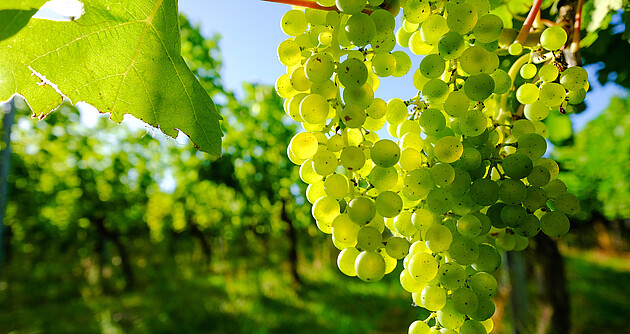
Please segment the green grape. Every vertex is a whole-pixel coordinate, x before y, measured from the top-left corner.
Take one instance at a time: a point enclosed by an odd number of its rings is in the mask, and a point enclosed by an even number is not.
[[[492,298],[497,294],[498,290],[498,283],[495,277],[489,273],[485,272],[479,272],[469,277],[468,282],[471,289],[479,296],[488,298]]]
[[[374,202],[372,199],[365,197],[357,197],[353,199],[348,203],[347,211],[349,218],[358,225],[362,226],[370,222],[374,217],[376,213],[376,210]]]
[[[487,0],[465,0],[466,3],[469,3],[474,7],[478,14],[478,16],[482,16],[487,14],[490,12],[491,6],[490,2]]]
[[[481,236],[487,234],[490,230],[492,226],[492,222],[488,216],[478,211],[470,213],[478,218],[481,222],[482,226],[481,232],[478,234]]]
[[[426,201],[429,209],[437,213],[443,214],[446,213],[452,209],[454,204],[453,201],[453,196],[447,189],[441,188],[434,188],[428,193]]]
[[[434,185],[429,172],[427,168],[420,168],[410,172],[405,176],[403,188],[403,193],[408,199],[415,200],[425,197],[434,186]]]
[[[301,51],[299,45],[291,39],[289,39],[280,43],[277,50],[279,60],[283,65],[287,66],[291,66],[295,65],[299,63],[301,58]]]
[[[355,264],[357,256],[361,253],[354,247],[349,247],[342,250],[339,254],[337,258],[337,265],[341,272],[348,276],[352,277],[356,276]]]
[[[400,281],[401,285],[405,291],[407,291],[411,293],[416,293],[422,291],[422,289],[426,286],[426,282],[422,282],[418,281],[414,278],[411,275],[406,268],[401,272],[400,277]],[[408,256],[404,258],[407,260]]]
[[[466,274],[463,266],[452,262],[440,264],[438,271],[438,280],[442,285],[446,289],[453,291],[464,286],[466,277]]]
[[[419,123],[414,120],[405,120],[397,126],[397,128],[396,132],[398,137],[400,138],[406,134],[410,132],[420,133],[421,129]]]
[[[426,44],[433,45],[437,45],[437,44],[441,37],[449,31],[447,20],[443,16],[436,14],[431,14],[423,21],[421,27],[420,31],[422,39]]]
[[[384,167],[374,166],[369,175],[368,180],[377,190],[382,191],[386,191],[392,189],[397,184],[398,180],[398,173],[394,167],[382,168]]]
[[[588,74],[583,68],[579,67],[570,67],[561,73],[560,80],[560,84],[566,88],[567,90],[574,91],[582,89],[585,89],[588,84]]]
[[[581,103],[585,100],[586,94],[586,92],[584,88],[580,88],[582,89],[571,91],[569,91],[567,95],[568,103],[571,104],[577,104]]]
[[[546,212],[542,217],[540,221],[540,227],[543,233],[551,237],[559,237],[565,234],[569,231],[570,227],[570,223],[568,219],[565,214],[558,211],[552,211],[550,212]]]
[[[312,133],[306,132],[302,132],[295,135],[291,140],[289,144],[289,148],[297,158],[302,159],[306,159],[310,158],[317,152],[319,144],[317,138]]]
[[[540,43],[545,49],[553,51],[557,50],[563,47],[567,40],[567,33],[562,27],[558,26],[553,26],[544,30],[541,35],[540,39]]]
[[[492,205],[487,209],[486,214],[490,220],[491,222],[491,226],[497,228],[503,228],[507,226],[507,224],[501,220],[501,212],[504,207],[508,205],[507,204],[500,202],[499,202]]]
[[[403,11],[403,16],[406,21],[417,24],[421,23],[427,19],[431,13],[431,9],[429,3],[425,1],[417,0],[407,0],[402,7]]]
[[[536,216],[532,214],[528,214],[524,221],[517,227],[513,230],[519,235],[527,238],[531,238],[538,234],[540,227],[540,220]]]
[[[324,181],[324,188],[326,192],[326,195],[334,198],[338,200],[343,199],[347,195],[348,191],[348,180],[346,176],[341,174],[332,174],[327,177]]]
[[[477,258],[479,254],[479,251],[477,243],[471,239],[462,236],[458,236],[453,238],[453,242],[452,242],[448,251],[448,255],[452,258],[453,261],[462,265],[469,265],[473,263]]]
[[[491,76],[485,73],[471,75],[465,82],[464,85],[464,91],[468,97],[472,100],[477,101],[483,101],[487,99],[493,92],[495,87],[494,81]]]
[[[364,250],[371,251],[375,250],[381,246],[382,239],[382,235],[380,231],[376,228],[372,226],[362,226],[359,230],[357,234],[357,247],[358,247]]]
[[[482,226],[481,220],[474,215],[468,214],[461,217],[457,220],[457,230],[463,237],[473,238],[481,234]]]
[[[552,82],[548,82],[550,83],[545,83],[541,86],[539,96],[539,100],[549,106],[552,107],[560,105],[564,100],[566,95],[566,91],[562,85]]]
[[[481,164],[482,159],[481,154],[477,148],[471,147],[464,147],[463,152],[462,150],[462,155],[458,161],[458,166],[463,169],[469,171],[478,168]]]
[[[503,22],[500,17],[493,14],[487,14],[479,17],[475,26],[472,31],[475,37],[476,41],[484,43],[489,43],[497,40],[501,34],[503,30]]]
[[[366,114],[363,108],[356,105],[351,104],[347,104],[342,110],[339,116],[345,125],[349,128],[360,128],[364,123],[366,119]]]
[[[358,88],[348,88],[344,89],[343,94],[343,99],[346,104],[356,104],[365,110],[371,104],[374,98],[374,92],[372,87],[367,83],[362,86]]]
[[[498,95],[508,92],[512,85],[512,80],[508,74],[508,73],[501,69],[496,69],[491,75],[492,78],[495,84],[493,92]]]
[[[431,52],[434,48],[434,46],[426,43],[423,41],[421,31],[416,31],[409,36],[408,42],[408,46],[410,50],[413,54],[420,55],[425,55]]]
[[[290,75],[288,74],[284,74],[278,78],[275,84],[275,89],[279,96],[283,98],[288,99],[298,94],[298,93],[293,87],[291,84],[290,79]]]
[[[454,91],[450,92],[443,104],[444,111],[451,117],[459,117],[463,115],[467,112],[470,105],[470,101],[467,96],[464,92],[460,90],[461,91]]]
[[[344,13],[347,14],[353,15],[361,12],[364,8],[366,4],[366,0],[336,0],[335,3],[337,8]]]
[[[403,15],[402,27],[404,30],[410,33],[412,33],[416,31],[420,27],[420,23],[413,23],[403,18],[405,17]]]
[[[527,214],[527,212],[525,208],[519,204],[520,205],[514,205],[508,204],[501,209],[500,216],[501,221],[506,225],[512,227],[517,227],[521,225],[525,221]]]
[[[392,55],[395,61],[395,66],[391,76],[397,77],[401,77],[408,73],[411,68],[411,60],[408,54],[402,51],[393,51]]]
[[[312,83],[306,76],[303,67],[297,67],[291,72],[290,79],[291,84],[295,90],[302,92],[308,90],[312,87]]]
[[[287,113],[294,121],[299,122],[304,122],[303,118],[302,117],[299,113],[299,106],[301,102],[308,94],[304,93],[300,93],[286,100],[285,109]]]
[[[537,73],[537,69],[535,65],[530,63],[526,63],[528,64],[523,65],[520,70],[520,75],[525,79],[529,79],[533,78],[536,74]]]
[[[484,72],[484,69],[488,67],[490,60],[490,53],[483,48],[479,46],[471,46],[463,51],[459,59],[461,67],[466,73],[471,74],[478,74]]]
[[[452,183],[455,177],[455,170],[450,164],[446,163],[438,163],[434,165],[429,169],[432,179],[435,185],[442,187],[445,187]]]
[[[452,163],[458,160],[462,156],[463,150],[463,146],[460,140],[455,137],[451,136],[446,136],[439,139],[436,143],[434,149],[434,153],[437,158],[441,161],[447,163]]]
[[[431,79],[425,83],[422,92],[423,97],[430,103],[436,103],[434,104],[442,103],[446,99],[448,92],[448,84],[438,78],[434,79]]]
[[[472,179],[469,173],[459,168],[455,168],[455,178],[448,187],[449,192],[455,196],[462,196],[469,190]]]
[[[522,135],[518,139],[518,147],[517,152],[525,154],[532,158],[539,158],[543,156],[546,152],[547,148],[547,144],[545,140],[541,135],[534,133],[530,133]]]
[[[470,3],[463,3],[455,4],[447,8],[447,24],[450,30],[458,33],[463,35],[469,32],[474,28],[476,24],[478,19],[477,12],[474,7]]]
[[[360,169],[364,166],[366,159],[362,149],[352,146],[347,146],[342,149],[340,157],[340,162],[343,167],[351,171],[355,171]]]
[[[375,206],[378,213],[384,217],[388,218],[392,218],[397,216],[401,212],[403,204],[402,200],[398,194],[394,192],[390,191],[384,191],[378,195],[375,201]]]
[[[428,248],[433,252],[437,253],[446,251],[450,246],[452,242],[453,238],[451,231],[445,226],[437,224],[432,224],[427,230],[425,236],[425,243]]]
[[[519,43],[517,42],[515,42],[511,44],[508,49],[509,54],[513,56],[516,56],[521,54],[523,50],[523,46]]]
[[[322,31],[318,36],[318,42],[323,46],[327,46],[331,44],[333,39],[333,36],[331,31],[325,30],[327,31]]]
[[[423,76],[419,68],[414,72],[413,79],[412,79],[414,87],[419,91],[421,91],[424,89],[424,85],[431,79],[429,79]]]
[[[491,298],[479,297],[477,310],[469,316],[474,320],[481,321],[486,320],[491,318],[495,310],[495,306],[493,301]]]
[[[334,61],[331,55],[327,53],[321,52],[312,56],[306,61],[304,65],[305,73],[307,78],[314,83],[321,83],[329,79],[332,75],[334,71]]]
[[[322,176],[326,176],[333,173],[337,166],[337,158],[334,153],[326,149],[321,149],[313,156],[312,161],[312,168],[314,172]]]
[[[501,256],[494,246],[486,243],[479,244],[479,255],[476,261],[472,266],[475,270],[482,272],[486,272],[491,274],[495,272],[500,267],[501,263]]]
[[[544,158],[537,160],[536,166],[537,165],[545,167],[550,173],[551,175],[551,180],[556,179],[559,173],[559,167],[557,163],[553,160],[548,158]]]
[[[354,58],[348,58],[339,65],[338,72],[338,78],[342,85],[347,88],[357,88],[362,86],[366,83],[368,76],[368,71],[366,66],[364,62],[358,59]]]
[[[398,98],[391,98],[387,103],[386,120],[391,124],[398,124],[403,122],[407,117],[409,113],[407,106],[402,99]]]
[[[344,29],[346,33],[346,36],[351,43],[357,46],[364,46],[370,43],[371,40],[375,37],[376,33],[376,27],[374,22],[370,16],[364,13],[356,13],[351,16],[347,21]]]
[[[313,25],[326,25],[327,23],[326,16],[327,18],[327,11],[309,8],[305,8],[305,14],[307,21]]]
[[[415,210],[411,218],[412,222],[417,229],[421,231],[425,231],[432,226],[436,219],[436,215],[427,209],[422,208]]]
[[[387,240],[385,250],[389,256],[395,259],[401,259],[405,257],[409,252],[409,242],[405,239],[401,237],[392,237]]]
[[[394,218],[394,225],[395,231],[403,236],[408,237],[412,236],[417,230],[411,221],[412,213],[408,211],[404,211]]]
[[[383,139],[373,144],[371,151],[371,158],[374,163],[378,166],[383,167],[391,167],[395,165],[398,161],[400,156],[400,148],[392,141],[387,139]]]
[[[379,53],[374,56],[372,63],[372,68],[374,73],[381,77],[386,77],[392,75],[396,65],[396,61],[393,55],[388,53]]]
[[[383,32],[381,33],[377,33],[373,38],[370,43],[372,48],[376,54],[384,54],[382,53],[389,54],[393,50],[396,45],[396,36],[391,32]]]
[[[551,109],[548,105],[540,100],[538,100],[533,103],[525,105],[524,110],[524,114],[526,118],[532,121],[539,121],[544,119],[548,116]]]
[[[407,268],[412,277],[418,281],[423,282],[427,282],[431,281],[435,277],[438,272],[438,263],[434,257],[430,254],[421,252],[413,255],[410,259]]]
[[[516,93],[516,97],[518,101],[522,104],[531,104],[538,100],[539,94],[539,89],[533,84],[529,83],[525,83],[518,88]]]
[[[312,209],[312,214],[315,219],[319,221],[326,222],[332,222],[340,213],[340,209],[339,202],[335,199],[329,196],[325,196],[320,198],[313,204]]]
[[[515,153],[510,155],[509,155],[503,160],[502,165],[505,174],[511,178],[516,179],[521,179],[527,177],[531,172],[533,168],[533,164],[531,159],[528,155],[521,153]],[[522,138],[533,134],[527,134],[520,137]]]
[[[308,185],[306,193],[307,199],[309,203],[313,204],[319,199],[327,195],[326,194],[324,187],[324,182],[320,180],[320,181]]]
[[[470,194],[474,201],[479,205],[486,206],[494,204],[499,198],[499,185],[495,181],[488,179],[482,178],[474,181],[471,185],[470,190]]]
[[[554,81],[557,77],[559,72],[557,67],[555,65],[551,64],[546,64],[541,67],[539,71],[539,75],[540,79],[544,82],[550,82]]]
[[[300,103],[299,109],[300,115],[304,121],[313,124],[317,124],[325,121],[327,116],[329,112],[329,105],[327,99],[321,95],[317,94],[309,94],[308,96],[304,97]]]
[[[337,90],[337,88],[332,80],[327,79],[321,82],[315,83],[312,84],[311,89],[311,93],[319,94],[323,96],[327,99],[331,99],[336,98]]]
[[[527,196],[527,189],[525,185],[520,180],[512,179],[506,179],[501,183],[499,193],[499,198],[504,202],[508,204],[517,204],[522,202]]]
[[[415,32],[407,32],[404,28],[400,27],[396,32],[396,41],[398,45],[405,48],[409,47],[411,35],[412,36]],[[418,34],[419,40],[420,38],[421,40],[419,32]]]
[[[444,128],[446,124],[446,120],[444,115],[440,110],[432,108],[428,108],[422,112],[419,118],[419,123],[424,132],[428,135],[436,134],[436,133]]]
[[[395,18],[391,13],[386,10],[382,9],[378,9],[373,11],[370,15],[373,21],[378,32],[393,32],[395,28]]]
[[[399,162],[399,164],[403,170],[409,171],[414,170],[421,167],[423,155],[420,152],[413,148],[404,148],[401,152],[401,156]]]
[[[445,59],[450,60],[454,59],[458,57],[462,54],[466,47],[466,45],[462,36],[456,32],[448,32],[441,37],[438,42],[438,51]]]
[[[435,54],[426,55],[422,60],[420,64],[420,70],[422,74],[426,77],[431,79],[440,77],[445,69],[445,62],[443,58],[439,55]]]
[[[385,274],[385,261],[383,257],[378,253],[374,251],[362,251],[357,257],[355,263],[355,269],[358,277],[362,280],[368,282],[372,282],[379,281]]]
[[[343,137],[342,136],[337,134],[330,137],[327,142],[327,147],[330,151],[334,152],[338,152],[342,150],[344,147]]]
[[[430,334],[431,332],[430,328],[425,322],[418,320],[413,322],[410,326],[408,330],[408,334]]]
[[[477,308],[478,304],[478,297],[476,293],[470,288],[462,287],[452,292],[450,299],[455,310],[463,314],[471,314],[475,312]]]
[[[283,15],[281,19],[281,28],[284,33],[290,36],[296,36],[305,32],[308,26],[308,23],[304,12],[299,10],[290,10]]]
[[[447,298],[447,291],[443,288],[434,283],[423,288],[421,294],[421,305],[428,310],[433,312],[438,311],[443,308],[446,304]]]
[[[474,320],[465,320],[463,324],[459,329],[459,334],[486,334],[487,332],[484,326],[481,322]]]
[[[387,108],[387,103],[383,100],[379,98],[375,98],[368,108],[365,110],[368,116],[373,118],[375,119],[379,119],[386,115],[388,109]]]
[[[563,194],[567,192],[567,188],[564,182],[558,179],[555,179],[551,181],[545,186],[543,188],[546,194],[549,198],[554,199]]]
[[[410,132],[405,134],[401,137],[400,138],[400,145],[403,150],[406,148],[412,148],[418,151],[419,152],[421,151],[424,145],[424,141],[421,137],[419,133]]]
[[[487,118],[482,111],[472,109],[466,112],[463,116],[459,117],[459,124],[460,130],[465,136],[472,137],[479,136],[486,130],[487,126]]]
[[[557,196],[555,196],[555,200],[553,201],[556,210],[564,214],[571,215],[577,213],[580,209],[579,201],[576,196],[568,192],[564,192]]]
[[[550,172],[544,167],[539,165],[533,167],[532,171],[527,178],[528,182],[533,186],[540,187],[545,186],[551,180],[551,176]]]

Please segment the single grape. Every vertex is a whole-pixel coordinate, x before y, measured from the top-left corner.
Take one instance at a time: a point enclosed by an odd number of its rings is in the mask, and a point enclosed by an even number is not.
[[[562,27],[558,26],[553,26],[544,30],[541,35],[540,40],[541,45],[546,49],[552,51],[557,50],[564,46],[567,40],[567,33]]]
[[[362,251],[357,257],[355,263],[355,269],[358,277],[362,280],[368,282],[372,282],[379,281],[385,274],[385,261],[383,257],[378,253],[373,251]]]
[[[355,264],[357,256],[360,254],[360,251],[354,247],[350,247],[342,250],[339,254],[337,258],[337,264],[340,271],[346,275],[351,277],[356,276]]]
[[[283,15],[281,19],[281,28],[284,33],[290,36],[296,36],[303,33],[307,30],[308,24],[306,17],[304,12],[299,10],[290,10]]]

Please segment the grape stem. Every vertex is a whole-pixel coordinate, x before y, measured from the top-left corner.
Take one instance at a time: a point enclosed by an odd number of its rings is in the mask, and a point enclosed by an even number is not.
[[[580,47],[581,33],[582,10],[584,1],[583,0],[579,0],[578,5],[575,16],[574,29],[572,41],[570,47],[570,52],[574,54],[578,52]]]
[[[533,4],[529,13],[526,19],[523,24],[523,25],[516,38],[515,43],[523,44],[527,38],[527,37],[538,14],[543,0],[534,0]]]

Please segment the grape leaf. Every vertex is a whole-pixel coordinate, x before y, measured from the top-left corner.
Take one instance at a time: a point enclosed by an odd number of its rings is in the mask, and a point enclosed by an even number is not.
[[[5,31],[18,31],[0,42],[0,101],[9,99],[15,92],[24,96],[36,116],[43,117],[62,102],[64,96],[74,102],[85,101],[104,113],[110,113],[112,121],[121,122],[125,114],[130,114],[174,137],[181,131],[188,135],[193,143],[202,150],[214,156],[221,155],[221,131],[219,123],[220,117],[210,97],[187,66],[180,54],[181,49],[176,0],[84,0],[84,13],[79,19],[68,21],[55,21],[31,18],[23,29],[5,26]]]

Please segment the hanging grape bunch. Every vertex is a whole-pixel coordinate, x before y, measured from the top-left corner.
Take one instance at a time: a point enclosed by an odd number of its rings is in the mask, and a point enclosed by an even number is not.
[[[558,178],[559,167],[553,160],[543,157],[547,149],[545,125],[541,122],[547,115],[583,101],[588,86],[587,75],[581,67],[566,67],[561,50],[567,42],[567,32],[557,25],[528,36],[531,25],[539,10],[541,1],[536,0],[519,36],[503,28],[505,18],[485,0],[437,1],[322,0],[305,9],[292,9],[282,17],[281,28],[290,37],[278,46],[278,57],[288,70],[276,80],[277,93],[285,99],[285,112],[305,129],[293,137],[287,152],[291,161],[300,166],[300,177],[309,184],[306,194],[319,230],[332,236],[333,243],[340,251],[336,264],[343,273],[371,283],[393,271],[400,259],[405,267],[400,276],[401,287],[412,294],[413,303],[432,312],[431,317],[413,322],[408,333],[486,333],[492,331],[493,297],[497,292],[497,282],[492,274],[501,266],[500,250],[523,250],[538,232],[557,238],[569,232],[569,216],[580,210],[577,199]],[[423,58],[412,79],[418,95],[384,100],[374,96],[381,77],[400,77],[412,70],[409,53],[393,50],[396,44]],[[499,68],[500,61],[520,55],[508,71]],[[391,138],[380,138],[376,132],[386,126]],[[524,81],[517,87],[513,86],[519,74]],[[396,29],[396,16],[402,16],[400,28]],[[522,106],[513,108],[515,98]]]

